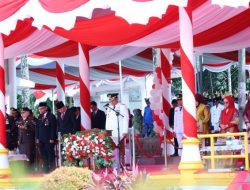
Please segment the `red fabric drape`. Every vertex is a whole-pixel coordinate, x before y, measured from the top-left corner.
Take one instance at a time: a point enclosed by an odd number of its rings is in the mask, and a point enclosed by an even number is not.
[[[115,45],[125,44],[133,41],[143,37],[157,30],[178,20],[178,16],[177,12],[178,8],[174,6],[169,6],[167,12],[162,19],[156,18],[150,18],[148,25],[133,24],[129,24],[123,19],[119,17],[116,17],[114,13],[101,17],[89,20],[78,20],[76,23],[74,28],[70,30],[66,30],[61,28],[56,28],[54,31],[55,33],[74,41],[78,41],[84,44],[95,45],[95,46],[110,45],[110,46]]]
[[[52,89],[56,88],[56,85],[49,85],[36,83],[34,88],[32,89],[41,90],[45,90]]]
[[[100,66],[92,67],[95,69],[106,72],[119,74],[119,65],[115,64],[108,64],[104,66]],[[122,74],[125,75],[139,76],[143,76],[148,74],[151,72],[149,71],[144,71],[132,69],[126,67],[122,67]]]
[[[69,57],[74,56],[78,54],[78,46],[77,42],[69,41],[66,42],[57,46],[44,51],[35,53],[37,55],[47,57]]]
[[[219,41],[223,40],[240,32],[250,26],[249,22],[250,14],[250,9],[247,9],[247,10],[230,19],[226,20],[226,21],[211,28],[198,34],[194,35],[194,46],[196,47],[205,45],[213,43]],[[164,48],[179,48],[179,40],[178,42],[175,42],[168,44],[157,47]]]
[[[214,63],[208,64],[210,63],[206,64],[203,64],[203,66],[217,67],[225,66],[226,65],[230,63],[231,62],[225,62],[221,63]]]
[[[217,56],[220,57],[234,61],[238,61],[238,51],[232,51],[234,52],[219,53],[218,53],[213,54]],[[246,51],[246,63],[250,63],[250,53]]]
[[[53,77],[56,77],[56,69],[47,69],[35,68],[31,68],[30,71],[45,75]],[[77,76],[72,75],[67,73],[66,72],[64,77],[66,80],[70,80],[79,81],[79,77]]]
[[[78,55],[78,46],[77,42],[72,41],[68,41],[64,43],[54,47],[41,52],[34,53],[37,55],[45,57],[58,57],[62,58],[65,57],[69,57]],[[89,46],[89,48],[90,50],[96,47],[94,46]]]
[[[4,20],[15,13],[17,11],[29,1],[27,0],[3,0],[1,1],[0,2],[0,21],[3,21]]]
[[[83,5],[89,1],[90,0],[39,0],[40,3],[44,9],[50,12],[58,13],[70,11],[77,8],[82,5]]]
[[[7,47],[24,39],[31,35],[32,33],[36,31],[36,28],[31,25],[31,24],[33,21],[33,19],[31,18],[27,19],[23,20],[25,21],[18,21],[16,27],[14,31],[10,31],[12,32],[7,36],[5,35],[1,35],[3,36],[4,46]]]

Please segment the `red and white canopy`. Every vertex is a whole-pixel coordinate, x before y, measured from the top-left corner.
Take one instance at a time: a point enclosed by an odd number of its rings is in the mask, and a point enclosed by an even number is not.
[[[0,3],[0,32],[4,34],[9,34],[10,30],[14,30],[8,36],[4,36],[5,54],[5,58],[10,58],[21,55],[36,53],[48,54],[48,49],[57,50],[56,52],[50,53],[49,57],[71,57],[77,55],[77,42],[93,46],[115,46],[117,47],[121,45],[139,47],[162,47],[179,49],[179,32],[178,7],[171,4],[186,5],[188,0],[175,1],[147,0],[143,1],[139,0],[118,1],[102,0],[95,0],[91,1],[83,0],[76,0],[72,1],[64,0],[7,0]],[[249,33],[250,34],[249,20],[250,12],[248,6],[248,1],[231,1],[213,0],[212,2],[205,0],[193,1],[192,7],[193,11],[193,30],[195,51],[209,53],[218,53],[236,50],[241,48],[248,47],[250,43]],[[221,7],[213,4],[219,2],[226,4],[232,3],[238,6],[241,4],[247,7],[237,7],[237,8],[226,6]],[[72,47],[71,51],[65,50]],[[116,61],[124,58],[120,57]]]

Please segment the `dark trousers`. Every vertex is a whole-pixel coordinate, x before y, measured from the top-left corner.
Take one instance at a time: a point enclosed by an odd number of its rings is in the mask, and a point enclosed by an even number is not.
[[[174,141],[175,151],[174,155],[177,156],[178,156],[178,145],[179,147],[178,142],[176,137],[174,137]]]
[[[21,143],[20,142],[19,149],[19,150],[21,154],[25,154],[29,160],[29,164],[32,165],[34,164],[35,148],[35,145],[34,147],[35,142],[29,141],[31,142]]]
[[[153,124],[145,124],[143,130],[143,137],[149,137],[151,134],[153,130]]]
[[[54,143],[47,143],[39,142],[39,146],[40,152],[43,162],[43,167],[45,171],[45,172],[49,172],[53,170],[55,167],[55,156]]]

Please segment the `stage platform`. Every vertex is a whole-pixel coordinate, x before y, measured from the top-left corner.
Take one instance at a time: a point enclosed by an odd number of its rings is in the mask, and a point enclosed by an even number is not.
[[[179,172],[178,168],[178,164],[169,164],[166,169],[163,165],[139,165],[139,171],[146,171],[149,175],[148,184],[148,189],[161,190],[207,190],[236,190],[240,189],[243,190],[250,189],[250,175],[249,171],[222,172],[213,173],[206,171],[208,170],[203,170],[199,171],[192,175],[184,176]],[[39,183],[39,182],[45,174],[35,174],[33,175],[16,179],[10,179],[6,178],[4,179],[0,179],[0,189],[6,189],[10,188],[10,183],[14,182],[17,183],[22,183],[31,184],[31,186],[34,186]]]

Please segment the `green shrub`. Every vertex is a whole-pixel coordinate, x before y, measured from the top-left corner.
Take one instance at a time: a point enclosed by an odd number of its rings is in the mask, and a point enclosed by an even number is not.
[[[40,185],[40,189],[47,190],[54,190],[58,189],[63,190],[76,190],[85,189],[87,186],[87,184],[91,183],[92,180],[91,175],[91,171],[87,169],[83,168],[75,167],[61,167],[44,177],[44,179]]]

